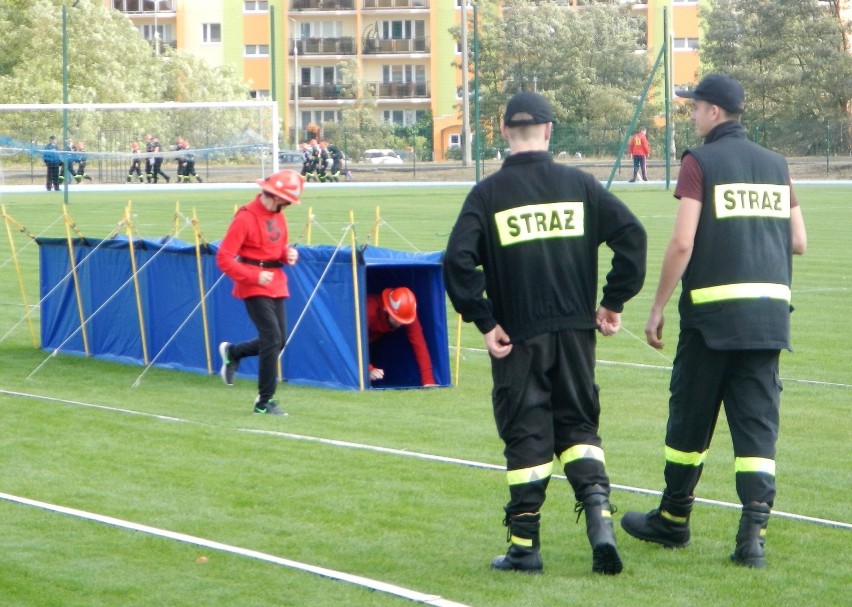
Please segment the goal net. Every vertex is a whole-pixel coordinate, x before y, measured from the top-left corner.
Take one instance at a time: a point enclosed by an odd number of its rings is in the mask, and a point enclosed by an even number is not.
[[[145,182],[146,161],[155,157],[162,159],[162,171],[167,175],[176,176],[179,163],[188,158],[194,162],[194,170],[200,179],[221,182],[255,179],[278,169],[279,127],[277,103],[270,101],[243,101],[235,102],[40,104],[0,104],[0,174],[5,184],[44,182],[45,153],[71,165],[72,172],[84,161],[86,178],[105,183]],[[142,180],[130,172],[136,159],[141,166]],[[56,137],[56,156],[46,149],[51,136]],[[152,149],[146,140],[158,140],[160,148]]]

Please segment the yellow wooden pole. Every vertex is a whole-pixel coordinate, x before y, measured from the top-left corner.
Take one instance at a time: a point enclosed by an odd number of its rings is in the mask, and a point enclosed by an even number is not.
[[[455,385],[458,387],[460,378],[460,370],[461,348],[461,336],[462,318],[460,313],[457,318],[456,345],[455,375]]]
[[[80,327],[86,355],[90,355],[88,340],[85,323],[86,322],[83,307],[82,296],[79,284],[74,253],[74,249],[71,234],[71,229],[73,222],[68,214],[66,205],[63,205],[63,213],[65,222],[66,236],[69,252],[69,258],[77,303],[78,311],[81,327]]]
[[[205,348],[208,374],[212,374],[213,369],[206,307],[205,288],[202,269],[202,261],[200,243],[201,243],[196,208],[193,206],[193,216],[192,220],[194,236],[196,259],[202,317]]]
[[[360,299],[358,281],[358,273],[356,247],[356,241],[354,227],[354,212],[350,210],[350,214],[351,252],[352,271],[353,281],[353,289],[355,308],[356,341],[358,364],[359,390],[363,392],[365,388],[364,379],[364,362],[362,352],[362,342],[360,312]]]
[[[0,209],[2,209],[2,215],[5,221],[8,238],[13,262],[15,267],[15,271],[18,282],[24,308],[26,318],[27,318],[33,344],[34,347],[38,348],[38,342],[36,338],[34,326],[31,315],[31,311],[26,294],[25,284],[23,278],[14,242],[10,224],[13,220],[7,215],[5,205],[0,205]],[[25,232],[24,226],[19,226],[20,231]]]
[[[376,208],[374,228],[374,235],[373,242],[374,246],[379,246],[379,227],[381,220],[380,211],[380,207],[377,206]]]
[[[141,342],[143,353],[143,359],[145,366],[149,363],[143,311],[138,280],[137,267],[135,256],[135,251],[133,237],[133,233],[130,220],[131,214],[131,208],[129,204],[126,208],[125,215],[126,234],[128,236],[129,250],[132,269],[132,274],[135,292]]]
[[[306,230],[306,244],[311,246],[312,238],[312,225],[314,217],[312,207],[308,207],[308,214]]]
[[[179,201],[176,201],[174,219],[173,218],[174,226],[174,236],[177,237],[180,231],[180,205]]]

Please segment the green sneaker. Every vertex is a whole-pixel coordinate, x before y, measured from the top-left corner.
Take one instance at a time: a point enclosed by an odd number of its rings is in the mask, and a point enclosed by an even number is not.
[[[231,344],[228,342],[221,342],[219,345],[219,351],[222,362],[219,375],[227,386],[233,386],[234,382],[234,377],[238,367],[238,362],[232,360],[229,353]]]
[[[277,401],[273,400],[268,401],[264,404],[259,404],[256,400],[253,412],[256,414],[268,415],[287,416],[287,413],[282,409],[278,407]]]

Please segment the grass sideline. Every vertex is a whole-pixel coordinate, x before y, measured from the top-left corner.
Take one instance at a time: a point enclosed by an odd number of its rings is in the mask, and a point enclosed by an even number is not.
[[[537,579],[488,571],[489,558],[506,550],[501,508],[506,499],[504,475],[498,471],[411,457],[418,452],[498,465],[503,464],[489,403],[490,373],[481,338],[470,325],[462,328],[461,380],[455,389],[357,392],[283,386],[280,394],[290,417],[270,419],[249,414],[255,386],[244,379],[228,390],[217,378],[152,368],[138,388],[130,387],[142,368],[60,355],[26,379],[49,353],[33,348],[26,323],[20,323],[0,344],[0,491],[206,538],[437,595],[472,607],[545,606],[570,603],[606,606],[811,604],[846,605],[851,577],[848,566],[850,531],[776,517],[769,523],[767,570],[751,572],[728,563],[738,516],[735,510],[699,504],[693,518],[693,545],[673,552],[618,534],[626,571],[613,579],[593,575],[582,522],[576,525],[568,483],[554,481],[543,511],[542,547],[546,573]],[[0,501],[3,604],[11,606],[218,605],[411,605],[407,600],[266,563]],[[783,402],[778,461],[778,510],[852,523],[848,417],[852,398],[846,319],[852,315],[849,262],[852,187],[797,186],[809,233],[809,254],[794,260],[793,354],[782,354]],[[676,339],[676,305],[669,304],[666,348],[661,355],[640,339],[676,208],[670,192],[659,188],[613,188],[641,218],[649,233],[649,275],[645,288],[624,310],[624,332],[598,341],[598,381],[602,390],[602,430],[611,480],[620,485],[660,490],[669,365]],[[288,209],[291,237],[305,243],[308,209],[316,216],[311,232],[314,244],[336,244],[354,212],[359,242],[372,243],[376,206],[380,209],[379,245],[398,249],[442,250],[467,188],[438,187],[357,189],[308,187],[302,206]],[[207,240],[219,240],[235,207],[251,199],[252,191],[186,192],[133,194],[134,221],[144,237],[160,237],[174,230],[176,201],[188,217],[194,207]],[[127,193],[91,194],[75,190],[68,210],[83,235],[102,239],[115,228],[128,202]],[[0,200],[9,214],[35,235],[65,236],[57,194],[4,194]],[[724,420],[720,420],[698,497],[735,502],[730,440]],[[24,312],[6,237],[0,249],[0,338],[19,322]],[[31,304],[38,293],[37,247],[12,229]],[[655,497],[616,491],[612,498],[621,510],[653,508]],[[375,451],[300,440],[291,435],[319,437],[408,452]],[[14,391],[141,413],[13,396]],[[448,327],[453,343],[457,319],[451,312]]]

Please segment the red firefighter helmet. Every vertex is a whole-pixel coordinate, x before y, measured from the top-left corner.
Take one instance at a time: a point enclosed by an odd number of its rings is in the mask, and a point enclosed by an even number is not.
[[[407,325],[412,323],[416,318],[416,299],[412,291],[405,287],[399,287],[395,288],[387,288],[382,291],[382,299],[384,307],[389,316],[398,323],[402,325]]]
[[[304,181],[299,173],[291,169],[283,169],[271,175],[265,179],[258,179],[257,183],[263,191],[273,196],[278,197],[295,205],[300,204],[300,198],[304,185]]]

